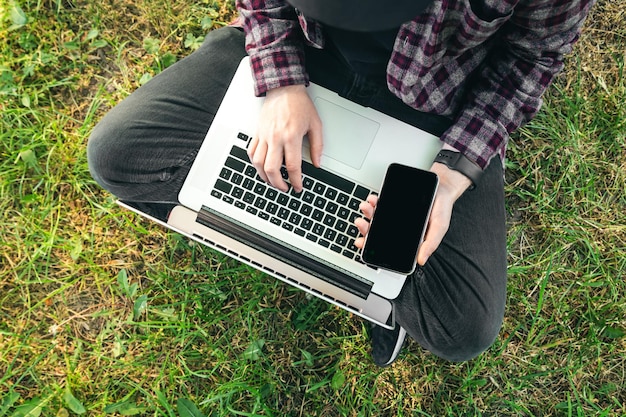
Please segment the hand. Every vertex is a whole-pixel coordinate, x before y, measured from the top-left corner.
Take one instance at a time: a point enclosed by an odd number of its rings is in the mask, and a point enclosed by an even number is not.
[[[431,171],[437,174],[439,178],[439,186],[435,198],[424,240],[419,250],[416,261],[419,265],[423,266],[439,246],[449,227],[453,206],[456,201],[471,184],[471,181],[464,175],[456,171],[450,169],[443,164],[435,163],[431,166]],[[378,197],[374,195],[370,195],[365,202],[362,202],[359,207],[365,218],[356,218],[355,223],[362,236],[366,235],[369,228],[369,221],[365,219],[371,219],[374,213]],[[355,240],[355,246],[362,249],[364,242],[364,237],[360,237]]]
[[[290,182],[296,192],[300,192],[302,188],[301,166],[302,162],[302,139],[308,133],[312,163],[316,168],[320,166],[323,144],[321,121],[314,106],[303,85],[281,87],[268,91],[261,112],[256,136],[252,140],[248,149],[248,154],[260,177],[273,186],[283,191],[288,191],[288,184],[283,180],[280,170],[283,163],[285,164]]]

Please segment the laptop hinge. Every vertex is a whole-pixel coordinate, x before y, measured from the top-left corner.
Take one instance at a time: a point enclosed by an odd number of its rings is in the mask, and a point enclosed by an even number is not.
[[[257,231],[253,232],[233,219],[227,218],[217,214],[207,207],[203,206],[202,210],[199,211],[196,221],[225,235],[289,265],[339,287],[365,300],[371,292],[372,285],[346,273],[336,269],[325,263],[301,252],[295,248],[280,242],[269,236]]]

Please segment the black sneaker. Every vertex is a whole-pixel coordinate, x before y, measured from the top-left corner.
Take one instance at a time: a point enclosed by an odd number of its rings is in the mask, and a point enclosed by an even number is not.
[[[406,337],[406,330],[396,323],[394,330],[389,330],[380,326],[372,324],[370,331],[370,335],[372,347],[372,357],[375,364],[381,367],[386,367],[392,364],[398,357]]]

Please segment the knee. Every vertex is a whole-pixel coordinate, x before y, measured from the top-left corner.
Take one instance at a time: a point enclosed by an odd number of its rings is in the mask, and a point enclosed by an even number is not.
[[[142,146],[139,138],[133,128],[133,120],[126,120],[118,113],[125,113],[113,108],[100,122],[93,130],[88,140],[86,150],[89,171],[92,177],[98,185],[121,200],[134,201],[144,193],[152,191],[151,184],[156,180],[152,177],[165,178],[163,173],[157,172],[153,174],[146,165],[147,158],[142,157],[142,153],[146,154],[149,150]]]
[[[215,64],[221,60],[225,60],[229,63],[234,62],[238,64],[239,60],[231,61],[232,54],[240,55],[240,59],[246,55],[245,46],[245,36],[243,30],[236,27],[228,26],[223,28],[209,32],[200,48],[194,53],[205,55]],[[227,53],[220,53],[216,54],[215,51],[227,51]]]
[[[92,177],[103,188],[108,189],[108,184],[115,181],[115,175],[119,170],[119,166],[127,153],[128,149],[125,149],[126,141],[121,140],[124,136],[124,122],[115,116],[116,111],[115,107],[98,123],[91,133],[87,143],[87,147],[86,151],[89,170]]]
[[[503,319],[503,308],[495,308],[491,310],[483,308],[471,309],[460,314],[454,322],[447,325],[443,333],[432,341],[431,352],[444,359],[455,362],[467,361],[473,359],[488,349],[495,341],[499,333]]]

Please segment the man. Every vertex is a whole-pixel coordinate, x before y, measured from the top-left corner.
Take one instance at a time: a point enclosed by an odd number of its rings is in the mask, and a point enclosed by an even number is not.
[[[564,54],[569,53],[594,0],[455,0],[397,0],[388,4],[367,0],[237,0],[244,33],[232,26],[211,32],[199,50],[154,78],[113,109],[94,130],[88,145],[89,168],[98,183],[122,199],[163,218],[173,204],[236,67],[246,53],[250,55],[256,94],[265,96],[260,126],[249,148],[249,156],[261,177],[279,190],[289,187],[280,174],[282,163],[287,167],[290,185],[297,191],[301,189],[301,147],[303,135],[308,134],[313,164],[319,166],[323,147],[320,119],[305,90],[310,79],[360,104],[372,107],[440,136],[444,146],[430,168],[441,179],[426,237],[418,255],[418,267],[394,302],[397,325],[393,332],[374,326],[371,331],[373,362],[384,367],[396,360],[407,333],[426,349],[443,358],[454,361],[469,360],[492,345],[503,321],[506,293],[506,241],[503,174],[504,155],[509,134],[535,115],[541,104],[541,95],[562,67]],[[360,206],[366,219],[372,216],[377,200],[372,196]],[[367,221],[361,219],[356,222],[361,234],[367,234]]]

